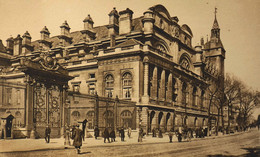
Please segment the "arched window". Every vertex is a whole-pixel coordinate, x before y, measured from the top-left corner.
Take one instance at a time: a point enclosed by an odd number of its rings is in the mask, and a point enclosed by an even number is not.
[[[72,116],[75,122],[77,120],[80,118],[80,113],[78,111],[74,111],[72,112]]]
[[[188,69],[190,69],[190,65],[188,60],[186,58],[182,58],[180,62],[180,64],[183,68]]]
[[[192,105],[196,106],[196,100],[197,94],[196,96],[197,92],[197,88],[195,87],[193,88],[192,97]]]
[[[125,128],[132,127],[132,113],[128,110],[126,110],[122,112],[121,115],[121,126],[123,126]]]
[[[111,74],[107,74],[109,75],[106,75],[105,80],[105,96],[109,97],[113,97],[114,83],[114,79],[112,75]]]
[[[114,125],[114,115],[112,111],[108,110],[106,111],[105,111],[103,115],[104,117],[104,122],[106,127],[113,127]]]
[[[86,118],[88,121],[88,127],[89,129],[93,129],[94,127],[94,120],[95,112],[93,111],[89,111],[88,113],[87,111]]]
[[[132,92],[132,75],[128,72],[124,74],[122,78],[123,79],[122,84],[123,82],[123,98],[131,98]]]

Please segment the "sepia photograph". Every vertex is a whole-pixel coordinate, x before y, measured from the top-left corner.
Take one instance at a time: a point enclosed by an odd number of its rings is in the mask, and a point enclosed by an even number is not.
[[[0,157],[152,157],[260,157],[260,31],[260,0],[67,0],[0,0]]]

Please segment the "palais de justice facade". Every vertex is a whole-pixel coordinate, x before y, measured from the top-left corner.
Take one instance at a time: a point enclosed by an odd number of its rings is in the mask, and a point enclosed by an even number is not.
[[[159,128],[166,131],[173,127],[186,125],[193,128],[207,126],[210,112],[212,116],[210,125],[215,126],[214,118],[218,111],[212,106],[208,112],[209,96],[208,86],[213,86],[218,77],[224,74],[224,67],[225,51],[220,38],[220,29],[216,17],[213,23],[210,39],[205,42],[202,38],[200,44],[194,47],[192,43],[193,33],[187,24],[179,25],[177,16],[171,16],[165,7],[161,5],[156,5],[145,11],[141,17],[133,18],[133,10],[127,9],[119,12],[114,8],[108,15],[109,22],[107,25],[94,27],[94,21],[89,14],[83,21],[83,29],[75,32],[70,32],[70,26],[66,20],[60,27],[61,31],[60,35],[50,37],[50,33],[46,25],[40,32],[41,40],[32,41],[28,31],[22,36],[7,39],[6,47],[0,41],[0,94],[0,114],[13,116],[11,132],[20,130],[30,136],[31,129],[43,136],[43,129],[49,124],[54,131],[53,136],[61,136],[65,125],[72,125],[88,118],[88,128],[93,129],[95,125],[101,128],[108,127],[131,127],[135,129],[142,127],[146,132],[150,132],[152,128]],[[7,122],[2,122],[2,128],[6,128]]]

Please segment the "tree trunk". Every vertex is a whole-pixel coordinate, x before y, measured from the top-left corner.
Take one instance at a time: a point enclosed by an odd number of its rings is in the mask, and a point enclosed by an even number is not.
[[[220,108],[222,120],[222,130],[223,136],[225,134],[224,127],[225,127],[224,122],[223,110],[223,106],[222,104]]]
[[[218,108],[218,116],[217,123],[216,132],[216,136],[218,136],[219,125],[220,115],[220,108]]]

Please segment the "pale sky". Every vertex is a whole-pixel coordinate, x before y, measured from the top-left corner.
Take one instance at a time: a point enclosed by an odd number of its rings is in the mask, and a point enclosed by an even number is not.
[[[178,16],[180,25],[185,24],[189,25],[193,33],[193,47],[197,44],[202,36],[206,41],[207,34],[210,38],[210,31],[212,27],[214,18],[214,8],[217,7],[217,17],[221,32],[221,39],[226,50],[225,71],[235,75],[246,83],[249,87],[260,90],[260,75],[259,73],[260,65],[260,0],[10,0],[0,0],[0,38],[6,46],[6,40],[11,34],[14,38],[18,34],[23,35],[27,30],[31,35],[33,41],[39,39],[41,29],[46,25],[53,37],[60,34],[60,26],[66,19],[71,28],[71,32],[83,29],[83,20],[89,13],[94,21],[94,26],[96,26],[108,24],[108,13],[115,7],[120,11],[129,8],[134,12],[133,16],[136,17],[142,16],[144,11],[153,5],[160,4],[164,5],[169,12],[171,16]]]

